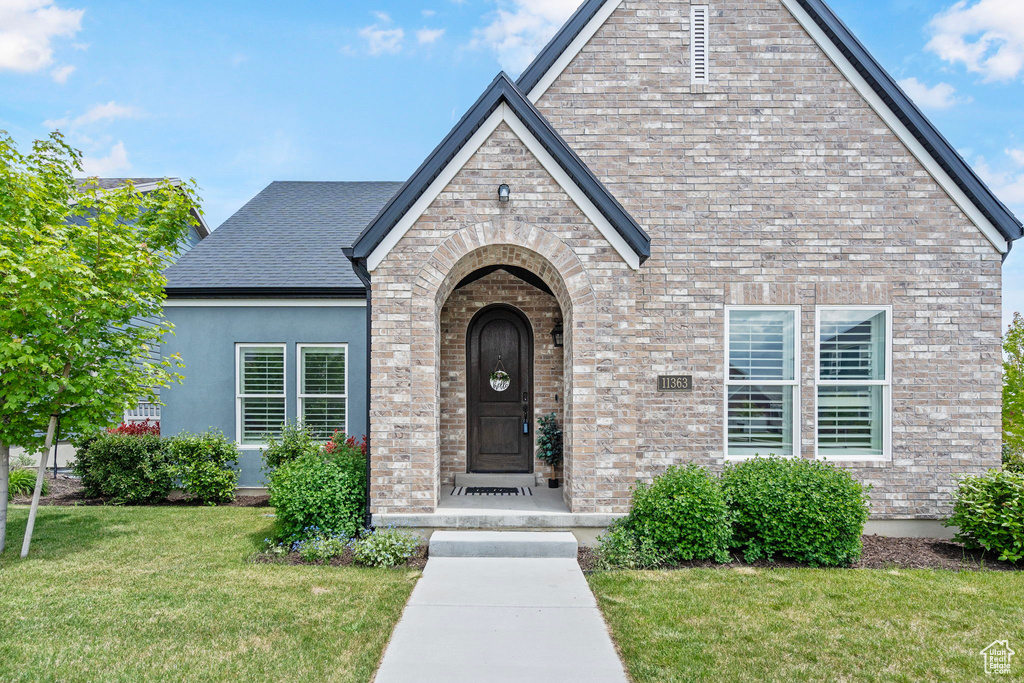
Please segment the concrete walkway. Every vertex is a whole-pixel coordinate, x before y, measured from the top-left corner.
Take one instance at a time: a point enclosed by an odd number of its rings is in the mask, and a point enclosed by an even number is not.
[[[375,679],[376,683],[489,682],[569,683],[576,681],[625,683],[627,679],[593,595],[575,559],[436,557],[430,559],[392,636]]]

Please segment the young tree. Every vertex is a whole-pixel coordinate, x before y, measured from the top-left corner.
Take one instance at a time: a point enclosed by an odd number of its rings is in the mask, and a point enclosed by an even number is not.
[[[1003,343],[1004,360],[1003,367],[1003,405],[1002,409],[1004,465],[1019,462],[1024,451],[1024,317],[1019,313],[1015,313],[1012,322],[1006,332]]]
[[[168,182],[143,194],[129,184],[113,190],[103,190],[95,184],[77,190],[71,173],[79,167],[79,153],[65,144],[59,133],[35,144],[31,153],[21,156],[5,132],[0,137],[0,315],[0,369],[4,370],[0,398],[6,415],[13,412],[12,425],[27,419],[38,432],[46,426],[45,449],[51,448],[57,418],[67,437],[86,436],[120,420],[124,411],[140,400],[156,401],[158,389],[181,379],[179,359],[151,356],[171,326],[163,316],[163,270],[177,254],[190,226],[197,222],[193,212],[198,205],[194,183],[175,186]],[[21,556],[28,555],[45,467],[41,458]],[[25,440],[25,433],[13,429],[0,433],[0,442],[13,445],[15,439]]]

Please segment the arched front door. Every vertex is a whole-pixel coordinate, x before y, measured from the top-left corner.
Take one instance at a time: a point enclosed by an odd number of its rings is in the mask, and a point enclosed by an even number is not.
[[[467,340],[467,393],[468,471],[476,473],[528,473],[532,471],[533,447],[532,403],[533,399],[533,335],[529,324],[521,312],[510,306],[496,305],[481,310],[470,323]],[[509,386],[501,391],[491,386],[491,374],[502,368],[509,376]]]

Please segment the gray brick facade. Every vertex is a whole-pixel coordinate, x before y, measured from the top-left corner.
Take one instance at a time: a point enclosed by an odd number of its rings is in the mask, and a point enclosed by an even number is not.
[[[837,69],[778,0],[711,2],[709,84],[692,88],[689,79],[689,1],[625,0],[537,103],[541,113],[651,237],[652,256],[637,271],[630,268],[506,124],[499,127],[373,272],[371,403],[373,512],[431,512],[442,482],[459,466],[458,376],[444,370],[445,352],[454,353],[446,327],[466,317],[468,292],[451,293],[460,279],[480,266],[505,263],[527,268],[546,280],[565,319],[566,501],[574,512],[623,512],[635,480],[651,478],[670,464],[691,462],[722,467],[726,305],[800,305],[801,457],[814,457],[814,306],[840,304],[892,306],[892,458],[840,464],[872,487],[872,510],[877,518],[936,518],[947,514],[954,477],[1000,464],[1000,255]],[[692,374],[692,394],[656,393],[657,374]],[[503,207],[493,197],[500,182],[511,185],[514,200]]]

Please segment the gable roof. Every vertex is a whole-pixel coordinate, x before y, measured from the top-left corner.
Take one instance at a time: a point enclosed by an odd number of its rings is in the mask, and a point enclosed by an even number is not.
[[[836,64],[849,77],[859,75],[895,118],[898,126],[887,120],[899,136],[898,125],[902,125],[937,165],[942,174],[927,169],[986,235],[1004,253],[1009,251],[1010,243],[1022,236],[1022,223],[994,194],[823,0],[780,0],[828,54],[833,47],[852,67],[856,74],[846,73],[843,64]],[[535,103],[554,79],[604,22],[622,0],[587,0],[554,36],[517,80],[518,87]],[[802,19],[801,12],[821,31],[831,45],[826,45]],[[988,234],[986,222],[999,232],[998,236]],[[926,166],[930,166],[916,152],[912,145],[907,145]],[[946,175],[953,186],[948,186],[940,175]],[[967,202],[960,201],[957,190],[962,193]],[[968,201],[980,216],[971,211]]]
[[[359,296],[365,292],[364,286],[337,250],[337,244],[349,246],[370,220],[403,184],[396,182],[278,182],[270,184],[165,272],[168,282],[166,290],[169,297],[210,296],[297,296],[310,295]]]
[[[578,197],[559,179],[560,184],[620,252],[631,250],[633,258],[626,258],[636,267],[650,256],[650,238],[559,135],[503,71],[494,80],[473,106],[366,228],[355,242],[351,255],[354,260],[368,259],[368,269],[373,271],[382,256],[404,232],[402,228],[391,234],[402,223],[405,230],[433,198],[427,193],[433,185],[436,192],[438,183],[450,166],[462,167],[466,159],[458,160],[483,142],[480,132],[489,133],[488,124],[495,126],[503,120],[515,129],[521,124],[526,131],[515,131],[529,147],[532,137],[543,149],[530,149],[536,154],[548,155],[583,195]],[[591,207],[601,214],[598,219],[587,210]],[[610,227],[618,236],[609,234]]]
[[[149,178],[128,178],[124,177],[116,178],[112,177],[104,178],[92,176],[84,178],[74,178],[75,185],[78,190],[83,190],[97,188],[103,191],[113,190],[123,186],[129,182],[133,184],[136,190],[144,193],[154,189],[163,181],[167,181],[176,187],[181,185],[181,179],[172,177],[162,178],[157,177]],[[211,232],[201,212],[193,210],[193,214],[199,222],[196,231],[200,240],[205,239]]]

